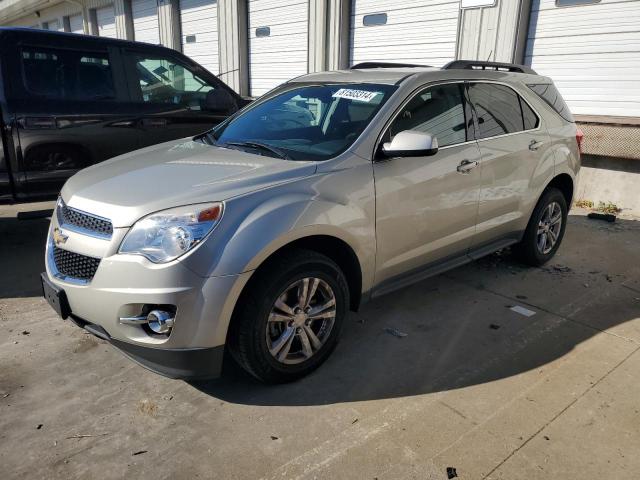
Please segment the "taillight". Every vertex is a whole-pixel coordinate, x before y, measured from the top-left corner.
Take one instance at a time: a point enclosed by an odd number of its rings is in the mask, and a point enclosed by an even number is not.
[[[583,146],[584,134],[581,129],[578,128],[576,132],[576,139],[580,155],[581,154],[583,153],[582,146]]]

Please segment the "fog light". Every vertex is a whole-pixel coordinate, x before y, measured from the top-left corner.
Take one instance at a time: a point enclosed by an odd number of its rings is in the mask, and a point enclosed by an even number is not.
[[[174,323],[174,319],[172,314],[168,312],[159,310],[153,310],[148,314],[147,319],[149,328],[154,332],[160,334],[165,334],[170,332],[172,328]]]

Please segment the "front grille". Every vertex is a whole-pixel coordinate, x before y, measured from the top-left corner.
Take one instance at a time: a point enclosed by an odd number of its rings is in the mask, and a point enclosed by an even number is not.
[[[60,274],[77,279],[89,281],[93,278],[100,262],[99,258],[91,257],[61,249],[53,245],[53,257],[56,268]]]
[[[58,214],[58,220],[61,226],[70,226],[75,227],[107,237],[111,237],[113,230],[112,223],[108,220],[79,211],[69,207],[60,199],[57,210]]]

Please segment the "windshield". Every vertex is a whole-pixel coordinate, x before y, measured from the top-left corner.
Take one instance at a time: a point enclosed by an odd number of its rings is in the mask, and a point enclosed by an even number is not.
[[[390,85],[356,83],[352,84],[308,85],[288,90],[253,107],[224,123],[212,131],[208,138],[217,145],[225,147],[245,149],[249,152],[295,160],[324,160],[334,157],[349,148],[369,123],[379,109],[388,99],[397,87]]]

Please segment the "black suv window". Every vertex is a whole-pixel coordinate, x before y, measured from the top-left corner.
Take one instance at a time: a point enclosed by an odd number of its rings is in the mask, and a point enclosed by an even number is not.
[[[390,126],[386,138],[389,142],[398,133],[405,130],[415,130],[429,133],[437,138],[440,147],[457,144],[467,141],[467,136],[465,126],[465,111],[462,90],[462,84],[445,84],[427,88],[416,95],[404,106]]]
[[[135,56],[135,68],[139,89],[136,93],[137,98],[145,103],[160,104],[174,104],[196,110],[202,109],[204,110],[207,94],[215,90],[216,86],[209,83],[186,67],[176,62],[166,58]]]
[[[574,122],[574,119],[567,105],[556,88],[553,84],[531,84],[527,86],[555,110],[561,117],[570,122]]]
[[[91,53],[52,49],[24,48],[21,53],[24,86],[29,94],[41,97],[64,100],[113,100],[116,96],[111,67],[107,53]]]

